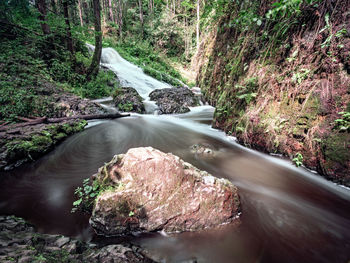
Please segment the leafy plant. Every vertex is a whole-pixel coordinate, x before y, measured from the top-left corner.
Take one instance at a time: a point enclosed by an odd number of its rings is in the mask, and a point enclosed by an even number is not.
[[[307,79],[308,76],[311,71],[308,69],[303,69],[305,68],[301,69],[300,70],[300,71],[293,73],[293,75],[291,79],[292,81],[293,82],[297,84],[301,84],[302,81],[306,79]]]
[[[297,153],[293,159],[292,160],[297,167],[300,167],[303,163],[303,155],[301,153]]]
[[[341,132],[350,132],[350,112],[339,112],[338,114],[342,116],[342,118],[337,119],[334,121],[334,125],[333,129],[339,130]]]
[[[126,104],[119,103],[117,107],[118,107],[119,110],[125,112],[129,112],[133,110],[133,104],[131,103],[124,103]]]
[[[73,213],[80,209],[83,211],[90,211],[93,205],[95,199],[101,191],[102,189],[100,184],[95,180],[91,186],[90,183],[90,179],[88,178],[83,181],[83,183],[82,187],[78,187],[76,188],[74,193],[78,198],[77,200],[73,202],[73,207],[71,211]]]
[[[239,99],[244,99],[247,105],[248,104],[257,96],[257,93],[253,92],[249,92],[251,93],[246,93],[235,96]]]

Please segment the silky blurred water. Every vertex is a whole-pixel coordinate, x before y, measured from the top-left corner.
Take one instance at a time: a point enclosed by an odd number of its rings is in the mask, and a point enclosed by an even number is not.
[[[347,262],[350,258],[350,196],[349,191],[301,168],[296,168],[286,161],[243,148],[221,132],[213,129],[208,124],[212,117],[213,110],[209,105],[192,109],[191,113],[175,116],[136,115],[111,121],[102,121],[91,123],[89,128],[65,141],[51,153],[35,163],[8,173],[1,175],[0,194],[0,214],[13,214],[24,217],[37,226],[41,232],[61,234],[78,237],[84,240],[94,239],[102,244],[119,242],[124,239],[96,238],[88,225],[88,217],[70,213],[74,189],[81,184],[82,180],[97,172],[98,168],[111,159],[113,155],[126,152],[130,147],[151,146],[166,152],[171,152],[200,168],[209,172],[216,176],[227,178],[238,186],[241,203],[240,225],[227,225],[216,229],[195,233],[185,233],[166,236],[158,233],[126,238],[148,249],[154,258],[163,262],[181,262],[189,260],[200,262]],[[192,152],[190,147],[195,144],[210,146],[214,151],[213,156],[202,156]]]
[[[163,262],[243,262],[331,262],[348,263],[350,259],[350,191],[325,180],[321,177],[300,168],[296,168],[286,161],[247,149],[235,143],[234,138],[228,137],[222,132],[210,128],[214,109],[209,106],[194,107],[186,114],[165,116],[139,115],[108,121],[91,121],[86,130],[67,139],[52,152],[36,162],[7,173],[0,173],[0,214],[21,216],[33,223],[41,232],[66,235],[101,244],[117,243],[125,240],[136,243],[149,250],[153,258]],[[74,199],[74,189],[106,162],[110,161],[115,154],[124,153],[131,147],[151,146],[165,152],[170,152],[217,177],[225,177],[238,186],[241,203],[240,225],[234,224],[196,233],[173,234],[169,236],[159,233],[153,233],[136,237],[112,238],[96,237],[88,224],[88,216],[70,212]],[[108,48],[102,50],[102,63],[116,73],[122,85],[134,87],[146,101],[150,112],[154,111],[154,103],[147,101],[149,93],[156,88],[166,88],[171,86],[145,75],[141,69],[122,59],[115,50]],[[205,156],[191,152],[191,146],[200,144],[213,150],[213,155]],[[106,103],[107,110],[114,110]]]

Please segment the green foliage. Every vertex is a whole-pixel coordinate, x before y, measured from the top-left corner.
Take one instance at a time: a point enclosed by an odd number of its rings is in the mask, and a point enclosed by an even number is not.
[[[309,75],[310,71],[311,72],[309,69],[305,69],[303,68],[298,71],[293,73],[292,78],[291,77],[292,82],[296,83],[297,84],[301,84],[303,80],[307,79]]]
[[[63,91],[60,87],[64,87],[66,91],[73,92],[82,97],[96,98],[110,95],[114,87],[114,74],[102,72],[92,82],[87,82],[85,78],[87,68],[90,64],[90,60],[85,43],[78,38],[83,39],[87,31],[83,28],[72,25],[72,32],[74,48],[76,52],[74,58],[66,48],[67,31],[65,21],[62,16],[48,12],[47,21],[51,31],[50,35],[43,35],[38,18],[38,10],[28,5],[28,1],[21,0],[11,1],[1,1],[0,8],[0,15],[6,9],[6,13],[2,17],[6,20],[5,26],[0,28],[0,47],[2,51],[0,55],[0,101],[1,105],[0,112],[0,119],[4,121],[16,122],[18,116],[26,117],[31,116],[42,116],[53,117],[54,113],[52,95]]]
[[[71,91],[76,94],[82,97],[92,98],[94,99],[103,97],[110,96],[112,92],[117,86],[114,73],[110,71],[104,72],[106,71],[100,71],[95,79],[94,79],[89,82],[85,82],[85,78],[82,83],[78,83],[72,87]]]
[[[91,212],[92,209],[96,198],[102,192],[114,189],[113,187],[97,180],[93,180],[91,184],[90,178],[86,178],[88,179],[83,180],[83,185],[76,188],[74,193],[75,195],[78,199],[77,200],[73,202],[73,207],[70,213],[74,213],[79,210],[79,211],[86,212]]]
[[[52,92],[50,76],[46,69],[46,65],[44,61],[35,57],[35,52],[29,47],[26,49],[22,49],[20,40],[4,40],[0,42],[0,48],[2,51],[0,55],[0,119],[7,121],[16,121],[16,116],[21,116],[25,117],[30,116],[35,116],[50,115],[47,111],[51,101],[47,96]]]
[[[333,129],[336,130],[338,130],[340,132],[350,132],[350,112],[339,112],[338,114],[342,116],[342,118],[337,119],[334,121],[334,125]]]
[[[235,87],[235,89],[237,92],[236,98],[241,99],[239,100],[244,100],[245,104],[246,105],[247,105],[252,101],[254,100],[257,95],[256,91],[258,87],[257,82],[257,78],[253,77],[253,78],[246,79],[244,82],[244,86],[236,84]]]
[[[319,33],[326,31],[328,32],[328,35],[325,41],[321,44],[321,48],[329,48],[331,45],[334,38],[334,37],[339,38],[341,38],[348,33],[346,29],[344,28],[334,33],[332,29],[332,25],[330,21],[329,20],[329,14],[326,14],[325,17],[325,23],[326,23],[325,27],[320,30]]]
[[[95,197],[97,197],[101,190],[101,187],[97,180],[94,181],[92,185],[90,185],[90,179],[84,179],[82,187],[78,187],[76,188],[74,193],[78,198],[77,200],[73,202],[73,207],[71,211],[73,213],[80,209],[83,211],[88,211],[92,208]]]
[[[117,106],[118,109],[123,112],[131,112],[133,109],[133,104],[131,103],[124,103],[126,104],[119,103]]]
[[[252,93],[246,93],[240,94],[236,96],[239,99],[244,99],[247,105],[248,104],[257,96],[257,93],[250,92]]]
[[[301,166],[303,163],[303,155],[301,153],[297,153],[293,159],[292,160],[297,167]]]

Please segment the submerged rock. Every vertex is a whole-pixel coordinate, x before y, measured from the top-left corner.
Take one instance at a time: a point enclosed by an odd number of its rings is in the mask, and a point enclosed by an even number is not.
[[[129,112],[144,113],[145,109],[142,98],[134,88],[130,87],[120,87],[119,89],[118,87],[113,95],[113,97],[115,105],[119,111],[124,112]]]
[[[109,262],[121,263],[128,262],[139,262],[137,263],[155,262],[146,256],[147,252],[136,246],[126,243],[99,247],[95,244],[82,242],[68,237],[63,237],[60,235],[55,235],[43,234],[36,232],[34,227],[23,220],[23,219],[11,216],[0,216],[0,262],[21,262],[25,263],[38,262],[92,262],[96,263]]]
[[[155,101],[159,108],[159,114],[185,113],[190,111],[189,107],[200,105],[198,99],[192,91],[185,87],[179,87],[177,88],[161,89],[157,89],[151,92],[149,96],[151,100]]]
[[[129,234],[135,232],[146,232],[163,230],[167,232],[196,231],[232,222],[238,214],[239,208],[239,199],[236,187],[225,179],[218,179],[182,160],[178,157],[170,153],[164,153],[151,147],[130,149],[126,154],[116,155],[111,162],[100,168],[99,173],[94,176],[94,180],[98,180],[100,184],[108,183],[112,188],[101,193],[97,198],[90,221],[92,226],[98,234],[109,236]]]

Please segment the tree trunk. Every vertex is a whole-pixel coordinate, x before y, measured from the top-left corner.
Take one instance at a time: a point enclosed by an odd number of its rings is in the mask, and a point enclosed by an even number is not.
[[[102,50],[102,42],[101,21],[101,10],[100,1],[98,0],[93,0],[93,6],[95,21],[95,48],[91,64],[87,72],[87,79],[88,81],[96,77],[98,73]]]
[[[56,2],[55,0],[51,0],[51,5],[52,11],[56,14],[57,13],[57,9]]]
[[[82,6],[81,1],[83,0],[78,0],[78,8],[80,23],[82,27],[84,23],[83,22],[82,10]]]
[[[121,41],[122,39],[123,35],[122,37],[123,21],[123,5],[121,0],[118,1],[119,5],[119,17],[118,21],[119,21],[118,25],[119,29],[119,34]]]
[[[74,49],[72,37],[71,32],[70,22],[69,18],[68,5],[68,0],[63,0],[63,3],[62,1],[64,15],[66,27],[67,37],[67,47],[73,58],[74,56]]]
[[[139,7],[140,11],[139,9],[140,15],[141,31],[141,37],[143,40],[144,34],[144,24],[143,11],[142,4],[142,0],[139,0]]]
[[[112,0],[108,0],[109,10],[109,19],[110,21],[114,21],[113,13],[112,6]]]
[[[196,37],[197,47],[197,51],[199,48],[199,39],[200,31],[199,33],[200,25],[200,0],[197,0],[197,17],[196,32]]]
[[[50,30],[49,26],[46,21],[46,17],[47,11],[46,4],[45,0],[37,0],[36,3],[37,8],[40,14],[39,17],[40,22],[41,20],[41,27],[44,34],[45,35],[46,35],[50,34]]]
[[[83,9],[85,16],[85,24],[88,25],[89,25],[90,21],[89,10],[89,6],[87,2],[82,2]]]

